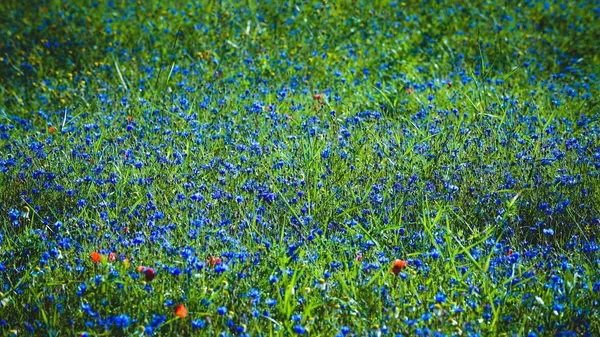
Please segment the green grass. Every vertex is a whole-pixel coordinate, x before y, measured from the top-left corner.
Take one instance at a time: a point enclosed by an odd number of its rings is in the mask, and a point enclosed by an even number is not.
[[[144,1],[80,1],[69,3],[47,0],[36,3],[2,2],[0,61],[0,335],[142,335],[405,335],[592,336],[600,333],[598,255],[600,136],[598,128],[599,10],[595,3],[562,2],[364,2]],[[407,260],[409,266],[397,276],[389,272],[395,259]],[[190,314],[183,319],[175,315],[176,304],[184,304]],[[147,282],[143,269],[154,269],[156,277]],[[92,261],[92,251],[104,255],[100,263]]]

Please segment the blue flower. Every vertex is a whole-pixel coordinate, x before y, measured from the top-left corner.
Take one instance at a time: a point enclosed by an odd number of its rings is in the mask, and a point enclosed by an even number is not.
[[[130,317],[128,315],[122,314],[113,318],[113,321],[116,326],[121,328],[122,329],[127,329],[133,321],[134,322],[136,321],[134,320],[132,321]]]
[[[293,331],[297,334],[306,334],[308,331],[304,326],[297,324],[295,326],[294,324]]]
[[[201,329],[205,327],[206,323],[204,320],[200,319],[196,319],[191,322],[192,329]]]
[[[217,313],[221,315],[225,315],[227,312],[227,307],[223,306],[221,306],[217,308]]]
[[[446,297],[443,293],[439,292],[438,292],[435,297],[435,301],[438,303],[444,303],[446,301]]]

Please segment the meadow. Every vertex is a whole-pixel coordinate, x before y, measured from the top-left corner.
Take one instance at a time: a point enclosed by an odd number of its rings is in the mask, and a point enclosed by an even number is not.
[[[595,1],[372,1],[130,0],[28,1],[0,0],[0,336],[502,336],[600,336],[600,260],[598,237],[600,226],[600,4]]]

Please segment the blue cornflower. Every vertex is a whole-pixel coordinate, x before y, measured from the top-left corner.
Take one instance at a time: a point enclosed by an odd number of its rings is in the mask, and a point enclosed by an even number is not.
[[[435,297],[436,302],[439,303],[444,303],[446,301],[446,297],[443,293],[439,292],[438,292]]]
[[[10,209],[8,212],[8,213],[10,220],[16,220],[18,219],[20,214],[18,210],[14,209]]]
[[[293,331],[298,334],[306,334],[308,331],[304,326],[297,324],[293,327]]]
[[[554,230],[551,228],[545,228],[543,231],[544,234],[548,236],[553,236],[554,234]]]
[[[205,327],[206,323],[204,320],[200,319],[196,319],[191,322],[192,329],[201,329]]]
[[[172,267],[169,272],[173,275],[175,276],[179,276],[182,272],[180,268],[176,267]]]
[[[113,321],[116,326],[121,328],[123,329],[127,329],[130,325],[132,322],[131,318],[128,315],[122,314],[115,317],[114,317]]]
[[[217,308],[217,313],[221,315],[223,315],[227,313],[227,307],[223,306],[221,306]]]
[[[78,296],[82,296],[85,291],[87,290],[87,286],[83,283],[79,285],[79,291],[77,293]]]

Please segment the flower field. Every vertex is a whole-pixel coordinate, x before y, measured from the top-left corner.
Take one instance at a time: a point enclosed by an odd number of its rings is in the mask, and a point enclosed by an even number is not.
[[[25,1],[0,1],[0,229],[0,336],[600,336],[600,125],[600,3],[593,1],[367,1],[133,0]]]

